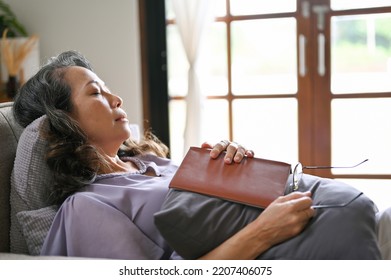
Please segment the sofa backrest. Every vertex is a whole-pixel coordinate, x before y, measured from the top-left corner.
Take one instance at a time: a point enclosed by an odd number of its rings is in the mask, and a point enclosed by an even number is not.
[[[16,121],[12,112],[12,102],[5,103],[0,103],[0,252],[10,252],[10,237],[9,235],[10,231],[10,179],[14,161],[18,140],[23,130],[23,129]]]

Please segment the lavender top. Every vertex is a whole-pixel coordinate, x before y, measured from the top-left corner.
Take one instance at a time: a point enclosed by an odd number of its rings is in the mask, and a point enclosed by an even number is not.
[[[124,159],[133,161],[139,167],[139,172],[134,173],[108,174],[98,176],[94,183],[86,187],[81,191],[67,198],[60,208],[47,235],[41,251],[41,255],[55,255],[123,259],[161,259],[180,258],[168,245],[158,231],[154,224],[153,216],[160,208],[168,190],[169,183],[178,166],[168,159],[161,158],[151,155]],[[156,176],[143,175],[147,170],[155,172]]]

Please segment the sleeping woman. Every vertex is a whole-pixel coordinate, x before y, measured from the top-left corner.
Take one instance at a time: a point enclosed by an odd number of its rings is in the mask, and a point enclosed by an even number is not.
[[[53,255],[129,259],[173,259],[182,258],[164,238],[154,224],[154,214],[160,211],[168,192],[168,185],[177,168],[168,157],[168,148],[149,132],[140,142],[133,142],[126,113],[122,108],[122,99],[113,93],[94,71],[85,57],[76,51],[67,51],[52,59],[24,84],[14,102],[14,113],[19,123],[25,127],[36,121],[44,121],[48,123],[48,130],[45,137],[48,143],[47,163],[56,181],[50,193],[51,202],[60,207],[48,233],[41,251],[41,255]],[[317,211],[312,206],[314,202],[309,190],[293,192],[278,198],[253,220],[227,239],[199,257],[201,259],[254,259],[264,254],[272,248],[304,233],[307,227],[317,219]],[[214,145],[203,143],[202,147],[211,149],[210,158],[216,158],[221,152],[226,152],[225,159],[228,164],[241,164],[243,157],[253,157],[253,152],[233,142],[222,141]],[[344,256],[340,258],[363,258],[376,259],[380,257],[378,249],[372,242],[366,250]],[[374,212],[369,212],[369,216],[374,219]],[[351,234],[361,235],[353,229]]]

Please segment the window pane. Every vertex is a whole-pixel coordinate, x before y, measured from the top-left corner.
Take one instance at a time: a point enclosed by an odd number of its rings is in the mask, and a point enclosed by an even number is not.
[[[170,154],[171,158],[178,163],[182,161],[184,154],[184,131],[185,123],[186,105],[185,101],[181,100],[171,100],[169,103],[169,116],[170,138]]]
[[[331,53],[331,89],[333,93],[361,93],[384,92],[391,91],[391,13],[381,14],[346,16],[331,17],[331,32],[332,36]]]
[[[225,100],[206,100],[204,110],[206,121],[203,126],[204,130],[203,131],[204,139],[201,141],[207,141],[214,143],[229,138],[228,121],[228,102]],[[169,103],[169,114],[170,136],[170,146],[171,158],[177,162],[181,162],[186,151],[184,151],[184,133],[186,117],[186,102],[183,100],[171,100]]]
[[[367,158],[369,161],[362,165],[353,169],[333,169],[332,172],[336,174],[346,173],[351,174],[391,174],[391,151],[390,147],[391,139],[391,98],[379,98],[375,99],[354,99],[332,100],[332,140],[331,144],[332,150],[332,165],[352,165],[361,161]]]
[[[245,99],[233,101],[233,124],[234,140],[255,151],[255,156],[271,159],[284,161],[293,164],[298,161],[298,137],[297,114],[297,100],[293,98],[279,99]]]
[[[204,46],[200,54],[199,74],[201,83],[202,90],[205,95],[227,95],[228,91],[227,66],[227,35],[226,24],[224,23],[217,22],[210,27],[206,35]]]
[[[239,15],[262,14],[277,13],[292,12],[296,12],[296,0],[275,0],[271,1],[265,0],[230,0],[231,12],[232,15]]]
[[[215,1],[214,4],[215,5],[214,10],[214,16],[217,17],[221,17],[226,16],[227,12],[226,4],[226,0],[213,0]]]
[[[210,99],[205,101],[205,121],[203,125],[203,132],[204,137],[203,141],[208,141],[214,143],[216,143],[224,139],[229,139],[229,123],[228,104],[227,100],[222,100]]]
[[[182,43],[177,25],[168,25],[166,29],[167,43],[167,56],[168,78],[168,88],[170,96],[183,96],[187,94],[188,86],[188,73],[189,65],[184,48]]]
[[[216,17],[222,17],[226,15],[227,14],[226,1],[227,0],[213,0],[213,15]],[[165,0],[165,7],[166,19],[173,20],[171,19],[175,19],[175,15],[172,2],[170,1],[172,0]]]
[[[330,0],[330,4],[332,9],[335,10],[345,10],[350,9],[365,8],[376,7],[389,6],[391,5],[390,0]]]
[[[232,23],[232,85],[233,93],[237,95],[297,93],[297,69],[296,40],[296,20],[293,18],[284,18],[282,19],[271,19],[238,21]]]
[[[166,19],[174,19],[175,17],[173,9],[171,0],[165,0],[165,15]]]
[[[225,23],[215,22],[211,26],[206,34],[203,46],[199,55],[198,73],[204,95],[226,95],[228,91],[227,68],[227,32]],[[171,24],[167,26],[167,49],[168,79],[169,96],[186,96],[188,88],[188,73],[189,65],[184,48],[182,43],[177,25]]]

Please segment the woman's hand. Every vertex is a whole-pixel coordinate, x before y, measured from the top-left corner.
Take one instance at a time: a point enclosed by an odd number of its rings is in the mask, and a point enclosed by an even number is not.
[[[311,207],[313,202],[311,196],[311,192],[294,192],[278,198],[268,206],[254,222],[254,226],[258,227],[260,236],[262,240],[267,240],[269,245],[272,246],[295,236],[301,232],[305,227],[310,219],[314,216],[315,210]]]
[[[226,151],[226,154],[224,158],[225,163],[230,164],[232,163],[232,161],[236,163],[240,163],[244,157],[248,157],[250,158],[254,157],[254,153],[252,150],[248,150],[242,146],[235,142],[231,142],[227,140],[223,140],[218,143],[214,145],[210,144],[211,143],[206,142],[201,145],[202,148],[210,148],[211,150],[210,154],[211,158],[217,158],[222,152]]]

